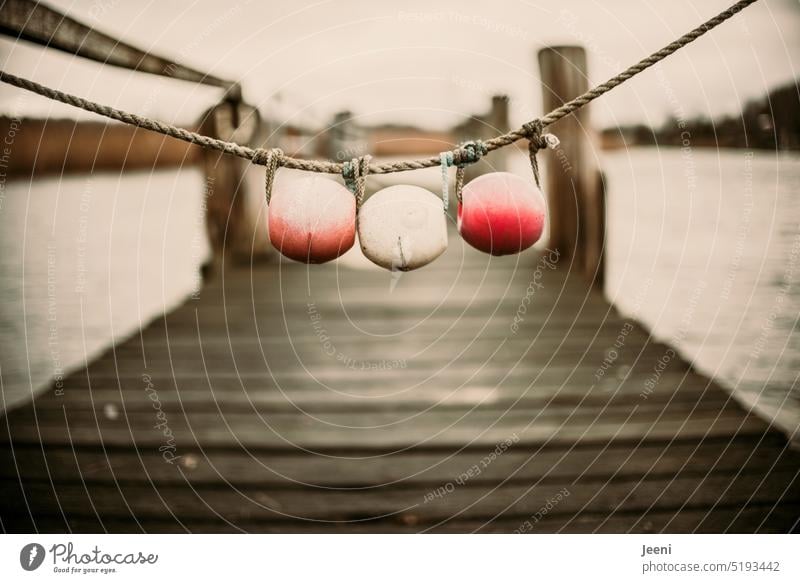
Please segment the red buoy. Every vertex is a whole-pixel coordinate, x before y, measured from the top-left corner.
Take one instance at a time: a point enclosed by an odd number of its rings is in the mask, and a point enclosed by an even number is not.
[[[337,258],[353,246],[355,239],[355,228],[356,206],[353,194],[342,185],[320,175],[312,174],[293,180],[288,180],[275,183],[269,205],[268,218],[270,241],[281,254],[296,261],[318,264]]]
[[[483,175],[471,181],[463,188],[461,201],[458,210],[458,229],[463,239],[469,244],[477,249],[497,256],[518,253],[534,244],[541,236],[544,227],[546,208],[544,198],[539,188],[531,182],[508,172],[496,172]]]

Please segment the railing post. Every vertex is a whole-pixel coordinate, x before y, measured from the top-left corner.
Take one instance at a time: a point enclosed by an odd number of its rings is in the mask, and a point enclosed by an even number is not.
[[[203,149],[203,164],[206,175],[206,224],[209,241],[215,264],[224,255],[236,261],[252,261],[254,257],[271,254],[266,231],[266,216],[263,206],[263,172],[251,168],[249,163],[237,157]],[[201,120],[200,133],[241,144],[251,144],[261,124],[258,110],[251,105],[226,99],[206,112]]]
[[[584,107],[549,126],[548,130],[559,137],[561,144],[556,151],[542,155],[542,162],[546,164],[546,179],[545,190],[547,194],[550,220],[550,247],[559,250],[562,258],[571,261],[573,268],[582,272],[594,286],[603,286],[603,254],[605,235],[605,210],[603,180],[597,161],[593,132],[589,124],[588,108]],[[546,47],[538,53],[543,95],[543,108],[546,113],[588,90],[586,50],[578,46]]]

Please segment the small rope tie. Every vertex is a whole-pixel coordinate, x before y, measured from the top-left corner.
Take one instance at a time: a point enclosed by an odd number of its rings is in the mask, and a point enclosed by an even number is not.
[[[452,151],[446,151],[440,153],[442,181],[442,189],[443,209],[446,213],[449,207],[449,188],[448,171],[449,167],[453,165],[454,161],[454,155]]]
[[[537,157],[538,151],[542,149],[554,149],[558,147],[560,143],[559,139],[554,135],[550,133],[543,133],[544,126],[541,120],[537,119],[522,125],[522,132],[528,140],[529,157],[536,185],[540,188],[540,172]]]
[[[342,175],[345,181],[345,185],[355,195],[357,210],[361,207],[365,195],[367,174],[369,174],[371,157],[369,154],[361,157],[355,158],[349,161],[345,161],[342,166]]]
[[[263,165],[266,167],[265,178],[265,193],[267,206],[270,204],[275,176],[278,168],[283,165],[284,155],[283,150],[279,148],[263,149],[258,148],[255,152],[252,159],[252,163],[258,165]]]
[[[465,171],[466,166],[473,164],[479,161],[489,150],[488,146],[481,140],[474,140],[461,144],[456,150],[441,153],[440,158],[442,167],[444,208],[447,210],[449,203],[449,197],[447,175],[447,168],[452,165],[456,165],[456,180],[455,184],[456,198],[460,204],[462,201],[462,193]]]

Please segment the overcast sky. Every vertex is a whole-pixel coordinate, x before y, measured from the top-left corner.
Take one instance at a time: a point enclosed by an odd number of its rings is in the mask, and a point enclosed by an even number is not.
[[[541,113],[541,91],[535,57],[537,49],[548,44],[581,44],[590,51],[590,82],[599,83],[730,5],[733,0],[602,0],[496,0],[492,2],[423,1],[381,2],[272,0],[268,2],[227,0],[191,2],[98,0],[78,2],[52,1],[51,5],[129,42],[224,77],[242,79],[246,97],[269,114],[323,126],[337,110],[351,109],[366,123],[391,121],[443,128],[461,120],[466,115],[486,109],[491,93],[510,95],[512,122],[518,124]],[[795,0],[762,0],[669,59],[660,71],[648,71],[594,103],[592,116],[598,127],[633,122],[660,124],[668,115],[683,112],[687,115],[733,113],[748,99],[796,78],[800,51],[800,4]],[[25,43],[0,40],[0,57],[6,70],[113,106],[187,124],[218,97],[220,91],[106,67]],[[92,117],[4,85],[0,90],[0,109],[5,113],[61,117]]]

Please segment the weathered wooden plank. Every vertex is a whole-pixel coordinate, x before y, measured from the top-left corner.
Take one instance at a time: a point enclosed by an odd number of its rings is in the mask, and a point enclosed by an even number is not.
[[[345,333],[337,333],[327,326],[320,325],[316,329],[309,320],[307,327],[289,331],[289,337],[276,342],[273,336],[227,338],[221,329],[217,335],[207,333],[204,337],[179,336],[173,340],[172,335],[127,344],[117,348],[114,353],[135,358],[149,354],[150,359],[194,357],[199,350],[207,350],[211,358],[217,352],[234,354],[241,357],[262,356],[265,351],[276,354],[288,351],[308,351],[319,352],[326,340],[344,342],[354,351],[359,350],[366,354],[391,347],[409,354],[421,353],[433,349],[444,353],[470,350],[483,351],[487,354],[532,351],[536,354],[585,351],[596,349],[624,351],[625,345],[632,346],[627,352],[664,352],[667,347],[650,339],[648,335],[626,327],[624,332],[610,326],[589,335],[583,330],[573,330],[561,335],[552,334],[552,329],[547,329],[530,336],[521,336],[509,329],[503,334],[486,335],[480,330],[469,336],[462,335],[462,330],[403,334],[397,336],[373,337],[371,341],[357,336],[352,329],[347,331],[343,325],[336,326]],[[201,325],[200,330],[205,332],[209,329]],[[620,339],[620,346],[613,345]]]
[[[671,403],[685,403],[705,409],[720,408],[731,398],[716,388],[707,391],[709,385],[687,382],[676,385],[662,378],[659,391],[644,398],[642,394],[643,384],[636,382],[620,382],[594,387],[575,382],[559,384],[527,383],[508,383],[504,385],[468,385],[450,383],[446,387],[438,380],[412,388],[400,385],[393,388],[371,381],[367,384],[336,387],[281,383],[245,388],[238,384],[224,389],[213,383],[189,382],[146,383],[139,379],[122,382],[120,387],[113,388],[109,385],[96,385],[89,390],[66,385],[61,394],[37,400],[36,407],[40,415],[54,409],[60,412],[63,406],[72,411],[85,409],[101,411],[111,403],[126,411],[151,410],[156,400],[163,406],[188,411],[198,411],[211,408],[231,412],[239,410],[329,412],[339,411],[400,410],[418,410],[428,407],[447,408],[480,405],[483,409],[501,410],[516,406],[531,409],[552,406],[581,406],[588,409],[608,406],[663,405]],[[157,393],[147,390],[151,385],[157,388]]]
[[[598,367],[586,366],[567,367],[538,365],[496,366],[490,364],[430,363],[426,366],[387,367],[376,370],[361,370],[351,367],[297,367],[293,370],[285,369],[281,365],[293,364],[285,362],[267,366],[262,371],[206,371],[199,363],[199,370],[142,369],[138,371],[116,375],[111,372],[87,374],[85,370],[71,376],[64,390],[86,391],[91,387],[119,387],[142,382],[142,374],[149,374],[155,385],[200,386],[211,386],[215,392],[276,390],[286,386],[288,390],[305,380],[309,386],[321,386],[345,392],[370,386],[384,387],[387,393],[428,387],[445,388],[474,387],[477,391],[484,387],[506,386],[517,383],[530,387],[575,384],[602,390],[615,390],[627,377],[632,384],[641,382],[640,387],[645,388],[644,379],[630,374],[630,368],[619,367],[599,381],[594,377]],[[695,381],[696,374],[687,370],[674,370],[655,378],[657,382],[651,393],[656,395],[671,391],[682,382],[690,382],[710,390],[721,390],[717,385]]]
[[[0,478],[12,479],[22,476],[27,480],[81,481],[113,483],[117,481],[174,484],[212,485],[222,481],[229,484],[292,487],[300,485],[347,488],[381,487],[397,484],[427,484],[434,487],[454,481],[476,464],[483,469],[470,483],[511,481],[532,483],[536,479],[558,484],[575,480],[671,477],[677,475],[707,476],[713,473],[733,473],[762,474],[799,468],[800,453],[787,449],[785,439],[770,436],[761,441],[742,438],[707,440],[695,443],[642,443],[633,447],[595,446],[569,448],[521,449],[514,445],[486,467],[481,466],[487,449],[468,449],[448,455],[427,451],[387,456],[332,457],[297,454],[279,455],[242,450],[186,449],[176,464],[167,463],[157,450],[146,450],[51,447],[45,452],[35,446],[17,446],[0,451]]]
[[[425,447],[452,448],[469,444],[473,447],[495,445],[515,435],[521,444],[536,446],[546,444],[563,447],[568,445],[677,439],[690,440],[735,435],[762,436],[769,428],[754,416],[743,416],[740,409],[732,404],[727,410],[711,411],[669,410],[662,412],[657,408],[609,409],[599,412],[577,412],[549,407],[536,411],[515,410],[500,413],[481,409],[432,411],[420,416],[406,413],[329,413],[318,421],[308,415],[277,413],[264,414],[204,412],[181,414],[176,411],[164,411],[171,431],[180,447],[238,447],[276,449],[304,448],[317,451],[365,449],[383,452]],[[164,422],[153,413],[129,413],[121,411],[111,418],[84,411],[67,412],[67,422],[54,416],[38,418],[29,409],[16,411],[5,418],[11,430],[0,435],[0,443],[9,443],[9,433],[16,444],[87,445],[124,446],[134,442],[140,447],[161,447],[165,442],[164,430],[154,427]]]
[[[451,363],[462,361],[472,364],[473,370],[490,361],[493,367],[504,366],[510,368],[524,363],[528,367],[538,364],[540,369],[556,367],[567,373],[578,368],[588,369],[594,372],[600,368],[611,347],[607,344],[596,346],[579,346],[551,349],[534,345],[510,346],[500,343],[488,350],[469,345],[448,350],[422,346],[417,350],[391,347],[391,342],[379,348],[338,344],[334,336],[328,341],[322,338],[316,345],[273,347],[269,349],[208,351],[199,349],[189,356],[177,349],[178,356],[173,356],[170,349],[167,354],[142,355],[138,358],[129,356],[123,360],[100,360],[88,366],[89,374],[97,378],[123,377],[151,372],[171,371],[175,375],[198,372],[198,364],[209,373],[236,369],[243,374],[258,372],[265,373],[272,369],[293,366],[305,367],[315,373],[322,373],[328,369],[344,368],[347,363],[384,363],[381,368],[393,367],[405,369],[431,368],[445,372]],[[617,367],[639,365],[639,370],[646,369],[648,374],[641,374],[642,380],[651,373],[666,351],[657,347],[639,347],[640,352],[619,351],[614,363]]]
[[[25,517],[13,516],[5,522],[8,532],[31,532],[38,529],[43,532],[84,533],[110,532],[121,533],[237,533],[241,532],[262,533],[461,533],[469,532],[492,533],[515,533],[522,521],[518,518],[487,521],[463,520],[451,520],[435,526],[411,524],[395,519],[343,523],[247,521],[238,522],[185,520],[180,522],[154,519],[140,519],[135,522],[116,519],[99,519],[92,517],[72,517],[67,523],[55,517],[39,517],[35,524]],[[748,504],[730,507],[718,507],[710,514],[705,510],[678,509],[662,511],[617,512],[612,515],[596,515],[585,513],[579,516],[547,515],[533,524],[530,533],[723,533],[796,533],[800,504],[771,505]]]
[[[377,350],[393,342],[405,349],[417,348],[418,352],[430,347],[439,347],[443,350],[452,350],[467,347],[473,348],[482,347],[493,351],[501,345],[518,351],[532,346],[538,353],[545,349],[553,351],[561,347],[574,350],[582,342],[584,348],[593,345],[622,351],[613,345],[621,333],[612,327],[606,327],[588,336],[584,330],[574,329],[567,334],[556,335],[552,329],[543,329],[534,336],[521,338],[515,335],[501,334],[496,331],[482,331],[473,338],[449,331],[445,334],[433,330],[406,335],[396,338],[375,338],[372,343],[364,341],[358,342],[358,335],[352,331],[332,336],[326,328],[325,333],[333,340],[364,349]],[[194,356],[194,352],[202,349],[212,355],[217,351],[232,352],[236,354],[268,352],[291,345],[300,350],[315,349],[320,351],[321,338],[312,330],[291,331],[291,338],[277,338],[273,336],[243,336],[207,335],[201,338],[189,334],[149,335],[142,341],[137,337],[134,341],[117,346],[112,352],[119,358],[131,356],[135,358],[171,355],[176,358],[182,355]],[[627,351],[637,353],[650,345],[665,351],[665,345],[637,332],[631,332],[622,338],[629,347]]]
[[[349,521],[379,518],[394,515],[402,521],[428,524],[456,517],[460,519],[476,518],[485,520],[503,516],[521,518],[520,523],[533,516],[560,492],[565,492],[549,514],[574,516],[580,513],[603,513],[609,516],[624,506],[625,512],[680,508],[710,510],[716,505],[728,506],[749,504],[800,503],[800,489],[797,484],[798,470],[784,472],[773,472],[766,476],[741,474],[642,480],[615,480],[555,486],[551,484],[525,485],[471,485],[459,486],[439,497],[433,496],[430,488],[394,488],[348,491],[326,489],[210,488],[161,485],[156,489],[148,485],[122,483],[115,485],[56,484],[55,490],[48,482],[28,482],[24,484],[25,497],[35,502],[34,515],[56,515],[62,511],[72,516],[81,516],[158,518],[171,513],[190,519],[213,520],[306,520]],[[1,481],[0,486],[0,506],[3,516],[20,513],[21,508],[9,507],[8,501],[20,497],[20,484],[13,481]]]

